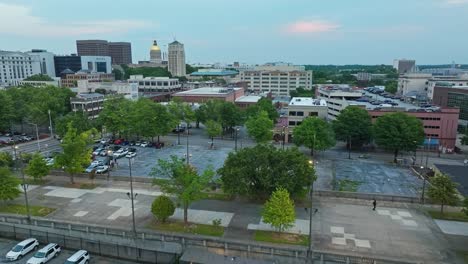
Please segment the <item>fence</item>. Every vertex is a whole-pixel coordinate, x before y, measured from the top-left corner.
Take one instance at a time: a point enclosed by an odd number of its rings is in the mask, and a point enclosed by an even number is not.
[[[11,237],[16,239],[34,236],[44,242],[52,241],[60,243],[66,247],[75,248],[82,248],[101,255],[136,260],[145,263],[169,263],[182,254],[184,249],[188,247],[199,247],[214,251],[218,254],[244,256],[253,258],[277,260],[286,260],[279,263],[304,263],[307,256],[307,249],[302,246],[292,246],[270,245],[261,243],[232,240],[214,237],[185,234],[177,234],[166,232],[157,232],[146,230],[137,232],[137,240],[129,230],[115,228],[111,228],[95,225],[87,225],[63,221],[58,221],[35,217],[32,220],[31,225],[27,225],[27,218],[1,214],[0,219],[0,235]],[[333,252],[313,251],[314,260],[324,263],[328,261],[334,261],[338,263],[375,264],[412,264],[417,263],[404,260],[383,259],[359,255],[339,254]]]
[[[383,194],[375,193],[368,193],[348,192],[336,191],[318,190],[314,190],[314,195],[318,196],[329,197],[348,198],[355,199],[359,199],[370,200],[375,199],[381,201],[399,202],[406,203],[421,203],[420,197],[404,196],[399,196]]]

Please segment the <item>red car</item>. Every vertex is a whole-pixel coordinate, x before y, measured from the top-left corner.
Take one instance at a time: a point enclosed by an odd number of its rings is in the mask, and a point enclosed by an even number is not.
[[[123,143],[124,141],[124,139],[122,138],[118,139],[117,138],[114,142],[114,144],[119,145]]]

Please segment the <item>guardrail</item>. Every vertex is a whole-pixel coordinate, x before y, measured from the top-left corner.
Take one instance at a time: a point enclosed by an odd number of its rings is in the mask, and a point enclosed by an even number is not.
[[[356,199],[371,200],[375,199],[379,201],[401,202],[404,203],[421,203],[420,197],[390,195],[377,193],[366,193],[350,192],[338,191],[318,190],[314,190],[314,196],[346,198]]]
[[[295,260],[294,263],[302,263],[306,260],[307,254],[307,248],[303,246],[293,246],[271,245],[262,243],[233,240],[214,237],[156,231],[139,229],[137,233],[137,237],[138,241],[159,242],[167,243],[172,242],[181,245],[182,251],[189,246],[202,247],[210,250],[215,250],[217,254],[232,255],[240,255],[255,258],[278,260],[282,263],[291,263],[291,259]],[[61,221],[53,220],[37,217],[33,217],[29,225],[25,217],[16,216],[4,214],[0,214],[0,224],[27,225],[31,230],[38,229],[59,230],[65,233],[81,232],[86,239],[93,235],[99,235],[110,241],[117,239],[136,239],[129,230],[117,228],[110,228],[97,225],[83,224],[66,221]],[[321,261],[322,264],[328,261],[334,261],[339,263],[374,264],[413,264],[417,263],[404,260],[397,260],[382,258],[377,258],[356,254],[340,254],[333,252],[318,251],[314,249],[313,254],[314,261]],[[145,243],[135,243],[136,245]]]

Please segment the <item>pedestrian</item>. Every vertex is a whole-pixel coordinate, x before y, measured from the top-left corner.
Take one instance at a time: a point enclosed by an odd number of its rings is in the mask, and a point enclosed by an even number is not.
[[[373,210],[375,211],[377,203],[375,198],[374,200],[373,198],[373,204],[372,202],[373,206]]]

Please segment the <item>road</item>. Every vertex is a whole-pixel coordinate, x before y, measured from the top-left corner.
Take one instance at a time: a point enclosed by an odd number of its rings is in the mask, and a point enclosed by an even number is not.
[[[5,263],[20,264],[26,263],[28,259],[34,255],[34,252],[31,252],[25,256],[20,260],[11,262],[6,260],[4,257],[7,252],[15,245],[20,241],[9,240],[9,239],[0,238],[0,252],[2,256],[0,259],[0,263]],[[136,263],[138,262],[133,262],[118,260],[118,259],[95,256],[91,255],[90,263],[109,264],[127,264]],[[52,264],[64,264],[68,257],[78,250],[68,250],[62,248],[61,254],[47,263]],[[45,246],[45,244],[41,244],[39,248]]]

